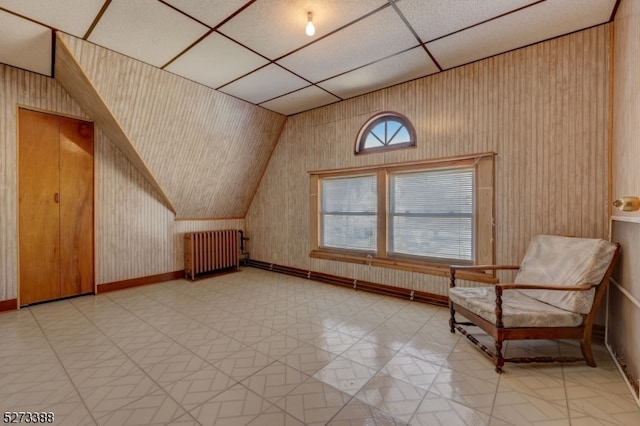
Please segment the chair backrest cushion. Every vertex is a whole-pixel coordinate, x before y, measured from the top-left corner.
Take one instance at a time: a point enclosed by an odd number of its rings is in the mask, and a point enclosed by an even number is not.
[[[616,248],[616,244],[600,239],[595,239],[542,235],[533,238],[530,242],[514,283],[558,285],[600,284],[613,258]],[[522,290],[528,296],[568,311],[585,314],[590,312],[594,300],[595,289],[584,291]]]

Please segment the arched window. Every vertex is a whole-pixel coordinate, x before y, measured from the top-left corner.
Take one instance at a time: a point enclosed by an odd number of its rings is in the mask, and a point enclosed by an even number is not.
[[[416,137],[414,128],[408,119],[404,116],[398,113],[392,112],[385,112],[377,115],[368,120],[361,129],[357,136],[355,151],[356,154],[367,152],[372,152],[382,150],[412,147],[416,146]]]

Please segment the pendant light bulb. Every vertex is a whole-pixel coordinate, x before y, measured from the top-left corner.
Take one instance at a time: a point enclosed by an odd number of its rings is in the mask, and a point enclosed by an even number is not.
[[[313,17],[312,12],[308,12],[308,21],[306,25],[305,32],[308,36],[313,36],[315,33],[315,27],[313,23]]]

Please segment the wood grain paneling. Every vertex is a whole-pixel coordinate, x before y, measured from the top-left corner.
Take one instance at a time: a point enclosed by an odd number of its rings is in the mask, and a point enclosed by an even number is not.
[[[640,196],[640,170],[638,166],[640,157],[640,118],[640,79],[637,74],[640,67],[640,2],[627,0],[622,0],[615,18],[614,78],[613,111],[614,115],[613,130],[613,200],[625,196]],[[615,209],[613,215],[640,217],[640,212],[624,212]]]
[[[531,236],[544,233],[606,238],[608,234],[608,157],[609,25],[603,25],[359,97],[290,117],[246,218],[252,259],[443,295],[448,289],[447,278],[369,266],[310,258],[309,195],[309,171],[335,169],[448,157],[486,151],[498,152],[495,165],[496,186],[496,258],[505,263],[519,263]],[[358,130],[376,111],[397,111],[412,120],[417,132],[417,148],[354,157],[353,148]]]
[[[168,208],[175,212],[175,208],[146,164],[132,145],[128,136],[112,113],[110,109],[71,53],[62,38],[58,35],[56,46],[55,78],[67,90],[96,121],[97,123],[128,159],[152,186],[166,204]]]
[[[612,192],[610,201],[625,196],[640,196],[640,169],[637,164],[640,157],[640,79],[637,74],[640,64],[640,2],[632,0],[621,0],[614,21],[613,85],[612,172]],[[640,326],[640,279],[637,260],[640,255],[640,212],[623,212],[613,209],[612,238],[622,243],[622,255],[608,302],[608,344],[621,364],[626,374],[632,376],[629,381],[635,389],[635,398],[640,401],[638,390],[638,381],[640,377],[640,339],[637,331]]]
[[[0,167],[2,171],[0,175],[0,300],[17,299],[18,265],[18,199],[17,120],[18,105],[24,105],[30,108],[54,112],[86,119],[87,117],[80,107],[58,83],[49,78],[0,64]]]
[[[60,35],[61,43],[67,45],[98,94],[126,135],[130,143],[175,208],[178,218],[231,218],[244,217],[287,117],[250,104],[180,77],[68,35]]]
[[[159,195],[144,177],[127,158],[107,137],[103,132],[97,131],[96,136],[96,248],[97,267],[96,280],[98,285],[183,270],[184,266],[183,235],[187,232],[222,229],[244,229],[244,219],[185,221],[175,221],[172,212],[166,208]]]
[[[159,193],[105,134],[100,127],[95,127],[95,279],[97,284],[110,283],[169,273],[183,269],[183,233],[226,228],[244,229],[244,219],[175,221],[174,216]],[[15,305],[17,298],[18,268],[18,249],[17,118],[18,104],[35,109],[86,119],[91,119],[63,88],[53,79],[0,64],[0,183],[0,301],[7,300]]]

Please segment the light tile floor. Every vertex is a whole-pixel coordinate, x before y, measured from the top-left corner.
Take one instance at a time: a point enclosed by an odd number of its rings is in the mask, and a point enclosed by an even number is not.
[[[507,365],[505,374],[496,374],[491,363],[460,335],[449,333],[447,309],[328,285],[246,267],[239,272],[193,282],[182,280],[32,306],[0,315],[0,411],[49,411],[55,413],[55,424],[78,425],[405,425],[640,425],[640,410],[604,347],[596,346],[598,366],[595,370],[580,363],[561,365]],[[573,342],[508,342],[507,355],[526,350],[530,353],[574,353],[580,349]]]

